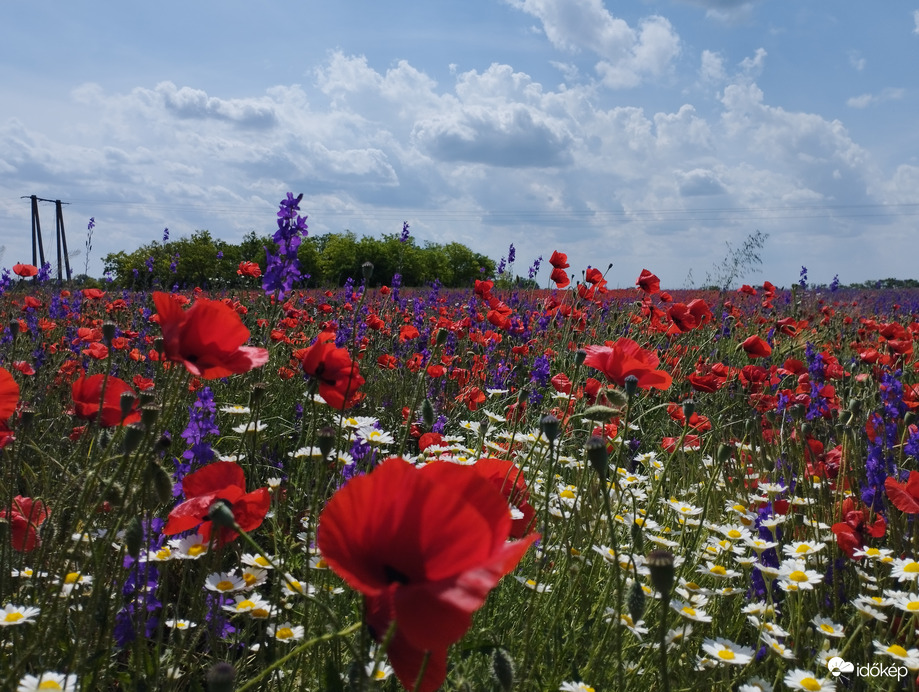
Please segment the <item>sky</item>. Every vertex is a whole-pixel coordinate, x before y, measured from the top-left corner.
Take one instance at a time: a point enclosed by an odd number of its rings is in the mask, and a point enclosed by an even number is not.
[[[766,236],[758,265],[744,271],[737,282],[792,285],[806,266],[810,284],[917,277],[919,192],[919,0],[875,3],[804,0],[439,0],[432,2],[349,0],[197,0],[121,3],[98,0],[64,3],[5,0],[0,47],[0,267],[32,259],[30,195],[61,201],[73,272],[101,276],[104,255],[162,240],[165,227],[173,240],[203,229],[232,244],[248,233],[273,234],[278,203],[290,192],[302,194],[310,235],[350,230],[359,235],[399,234],[405,221],[419,244],[459,242],[498,261],[515,246],[514,273],[526,276],[537,257],[544,258],[537,279],[547,286],[551,252],[565,252],[576,278],[590,265],[605,271],[610,287],[631,287],[644,267],[657,274],[666,288],[695,288],[718,276],[724,258],[757,231]],[[54,204],[41,204],[40,215],[46,258],[56,263]]]

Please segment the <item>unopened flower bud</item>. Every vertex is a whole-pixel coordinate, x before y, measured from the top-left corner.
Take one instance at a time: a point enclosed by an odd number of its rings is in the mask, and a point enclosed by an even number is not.
[[[263,382],[259,382],[254,384],[251,392],[250,393],[249,403],[250,407],[258,405],[262,401],[267,390],[267,385]]]
[[[141,410],[141,423],[148,428],[152,426],[157,420],[161,410],[159,406],[155,404],[150,404],[142,407]]]
[[[224,528],[232,529],[236,527],[236,521],[233,512],[232,505],[226,500],[221,498],[214,501],[210,505],[207,517],[216,526]]]
[[[119,403],[121,416],[121,420],[124,420],[131,413],[137,402],[137,397],[133,392],[125,391],[120,396]]]
[[[445,344],[449,335],[448,330],[440,328],[437,332],[435,337],[435,341],[436,345],[441,346]]]
[[[431,429],[435,421],[435,413],[432,405],[429,399],[427,397],[422,401],[421,411],[422,419],[425,425],[429,429]]]
[[[333,450],[335,439],[335,429],[329,426],[325,426],[317,432],[317,446],[318,446],[323,459],[327,459]]]
[[[115,338],[117,326],[114,322],[107,321],[102,324],[101,330],[103,339],[106,345],[110,346],[113,339]]]
[[[558,418],[551,414],[544,415],[540,422],[540,426],[541,430],[551,444],[558,438],[560,424]]]
[[[494,649],[492,663],[492,672],[502,692],[510,692],[513,688],[515,673],[515,669],[513,659],[508,651],[503,648],[499,647]]]
[[[599,436],[593,436],[586,442],[586,453],[591,466],[602,480],[606,482],[608,475],[608,455],[606,441]]]
[[[141,549],[143,541],[143,527],[139,516],[134,515],[128,523],[125,529],[124,539],[127,553],[133,558],[137,558]]]
[[[232,692],[235,688],[235,682],[236,674],[234,666],[227,662],[220,662],[213,665],[208,671],[206,675],[207,692]]]
[[[682,407],[682,412],[684,417],[687,424],[695,412],[695,405],[693,399],[688,399],[683,402]]]
[[[643,588],[641,582],[637,581],[633,581],[630,588],[627,598],[627,604],[630,617],[635,624],[641,619],[645,612],[646,596]]]
[[[373,263],[369,261],[365,261],[361,266],[363,277],[365,282],[369,282],[373,272],[374,268]]]
[[[125,455],[130,454],[137,449],[144,437],[145,433],[145,429],[141,426],[136,424],[125,426],[125,434],[123,442],[123,448]]]
[[[586,350],[578,348],[575,354],[575,365],[578,366],[582,365],[586,359],[587,355]]]
[[[645,563],[649,570],[651,581],[656,590],[668,599],[672,589],[675,575],[674,556],[670,551],[662,549],[654,549],[646,557]]]
[[[624,385],[627,396],[630,398],[635,394],[638,388],[639,379],[634,375],[627,375],[624,381]]]

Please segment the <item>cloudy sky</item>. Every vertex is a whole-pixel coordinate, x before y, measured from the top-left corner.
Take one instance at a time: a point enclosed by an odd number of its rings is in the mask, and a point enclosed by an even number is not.
[[[351,230],[358,234],[399,233],[405,220],[419,242],[461,242],[498,260],[515,244],[517,273],[525,275],[534,258],[566,251],[575,274],[591,265],[606,269],[611,286],[631,286],[644,266],[659,274],[666,288],[700,286],[732,246],[758,231],[768,234],[760,268],[742,279],[790,286],[806,265],[811,283],[916,276],[919,207],[919,0],[876,3],[760,0],[438,0],[434,2],[351,0],[195,0],[125,3],[91,0],[64,3],[6,0],[0,33],[0,266],[31,259],[29,194],[68,202],[63,215],[75,269],[100,275],[104,254],[161,239],[165,226],[174,238],[202,229],[233,243],[250,231],[272,233],[277,202],[289,191],[302,194],[311,234]],[[46,254],[53,258],[54,206],[41,205]],[[89,217],[97,221],[90,252],[85,249]]]

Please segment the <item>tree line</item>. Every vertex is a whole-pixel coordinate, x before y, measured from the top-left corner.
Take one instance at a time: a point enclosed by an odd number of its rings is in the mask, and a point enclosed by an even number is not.
[[[297,253],[304,280],[299,285],[304,288],[342,286],[349,279],[359,284],[364,280],[364,264],[369,261],[373,266],[369,286],[391,285],[397,273],[403,286],[422,286],[438,281],[446,287],[469,287],[476,279],[492,277],[495,271],[495,261],[459,243],[441,244],[426,242],[419,247],[414,238],[390,234],[379,237],[364,236],[359,238],[352,231],[305,236]],[[159,286],[202,287],[211,288],[252,285],[254,278],[238,273],[242,261],[256,263],[263,272],[266,264],[266,248],[276,253],[277,247],[269,235],[259,236],[254,231],[246,235],[238,245],[215,238],[206,230],[198,230],[189,237],[147,244],[132,252],[119,251],[103,257],[104,270],[118,285],[139,290]]]

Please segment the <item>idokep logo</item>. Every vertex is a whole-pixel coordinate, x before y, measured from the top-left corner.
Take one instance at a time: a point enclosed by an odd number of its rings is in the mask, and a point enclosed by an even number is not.
[[[829,670],[834,677],[838,677],[844,673],[850,673],[854,672],[855,668],[854,664],[846,661],[840,657],[832,657],[827,663]]]
[[[826,663],[830,672],[834,677],[838,677],[843,674],[849,674],[853,673],[862,678],[886,677],[895,678],[899,681],[909,675],[909,669],[905,666],[886,666],[876,663],[869,665],[859,665],[857,667],[854,663],[846,661],[840,657],[833,657]]]

